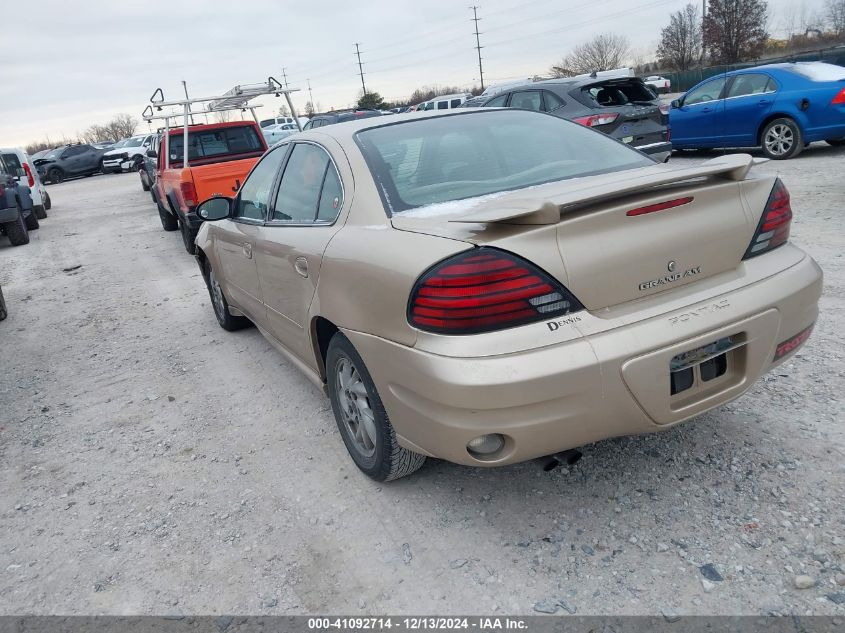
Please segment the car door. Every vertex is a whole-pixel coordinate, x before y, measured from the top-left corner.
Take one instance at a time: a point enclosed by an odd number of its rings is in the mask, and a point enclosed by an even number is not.
[[[332,237],[340,228],[337,220],[343,205],[344,193],[339,171],[329,152],[322,145],[302,141],[294,144],[284,169],[269,221],[258,230],[257,259],[260,280],[267,312],[267,326],[272,335],[290,351],[303,359],[313,357],[309,354],[308,319],[309,309],[315,293],[325,249]]]
[[[276,180],[286,152],[286,147],[282,146],[267,153],[255,166],[247,177],[233,203],[233,212],[231,218],[212,224],[209,229],[214,251],[219,264],[221,285],[230,302],[242,310],[252,320],[262,324],[265,313],[255,256],[255,246],[260,234],[260,228],[265,222]]]
[[[719,147],[722,139],[717,137],[716,118],[720,108],[725,107],[722,99],[726,80],[725,76],[721,76],[709,80],[695,87],[680,99],[680,107],[670,109],[670,122],[672,141],[679,147]]]
[[[774,79],[764,73],[742,73],[731,78],[727,87],[723,110],[718,114],[717,127],[725,141],[726,146],[744,147],[757,145],[757,131],[760,125],[771,109],[775,99],[778,86]]]
[[[84,146],[69,146],[63,153],[61,157],[60,166],[67,175],[75,175],[84,171],[83,164],[83,160],[82,156],[85,151]]]

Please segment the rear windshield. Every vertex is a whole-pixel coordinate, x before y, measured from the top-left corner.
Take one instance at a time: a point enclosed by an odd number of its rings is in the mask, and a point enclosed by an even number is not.
[[[795,64],[785,69],[814,81],[836,81],[845,79],[845,69],[841,66],[826,63],[818,62],[819,63]]]
[[[651,88],[639,81],[630,81],[626,82],[610,82],[595,84],[582,88],[582,92],[587,93],[592,100],[601,107],[615,107],[640,103],[649,103],[658,98]]]
[[[410,121],[360,131],[354,136],[363,153],[389,213],[398,213],[419,207],[517,189],[554,181],[652,165],[652,160],[599,132],[547,114],[516,110],[490,110]]]
[[[263,152],[264,148],[253,126],[243,126],[204,130],[189,131],[188,144],[188,159],[192,160],[255,152]],[[183,134],[178,132],[171,135],[169,152],[171,162],[181,160],[183,156]]]

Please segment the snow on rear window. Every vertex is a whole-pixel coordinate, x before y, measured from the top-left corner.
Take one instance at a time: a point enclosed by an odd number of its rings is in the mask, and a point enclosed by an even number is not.
[[[797,63],[789,67],[789,70],[795,73],[814,81],[836,81],[845,79],[845,67],[826,63]]]

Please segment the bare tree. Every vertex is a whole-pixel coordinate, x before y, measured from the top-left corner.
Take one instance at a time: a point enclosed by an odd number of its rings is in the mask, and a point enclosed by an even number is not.
[[[110,132],[110,139],[117,140],[132,136],[135,132],[137,128],[138,122],[135,118],[127,114],[118,114],[104,126]]]
[[[309,118],[313,117],[315,113],[315,110],[313,105],[311,101],[308,101],[305,105],[305,115]]]
[[[80,134],[80,139],[86,143],[95,143],[105,141],[114,140],[111,130],[108,126],[93,124]]]
[[[828,20],[831,28],[836,34],[841,35],[845,34],[845,0],[828,0],[826,5]]]
[[[767,3],[762,0],[709,0],[709,11],[703,21],[704,43],[714,62],[729,64],[758,57],[762,51],[768,36],[766,25],[768,16]]]
[[[577,46],[560,62],[551,67],[552,74],[558,77],[590,72],[607,70],[620,67],[628,54],[630,49],[628,41],[625,37],[611,33],[606,33],[597,36],[590,41]]]
[[[231,120],[232,112],[227,110],[222,111],[214,112],[214,117],[216,122],[221,123],[229,122]]]
[[[282,117],[286,117],[290,116],[290,112],[289,108],[285,105],[281,105],[279,108],[278,112],[278,116]]]
[[[669,25],[663,28],[661,34],[661,41],[657,49],[657,56],[663,66],[676,70],[686,70],[698,64],[701,60],[703,52],[702,48],[703,38],[700,14],[697,6],[691,3],[686,5],[683,9],[671,14]]]

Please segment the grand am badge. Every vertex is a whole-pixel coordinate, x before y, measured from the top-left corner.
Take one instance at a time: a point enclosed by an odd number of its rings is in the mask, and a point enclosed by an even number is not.
[[[684,272],[676,272],[672,274],[655,279],[643,282],[639,284],[639,290],[642,291],[654,288],[661,285],[673,283],[681,279],[700,274],[701,270],[701,266],[698,266],[693,268],[685,270]],[[667,267],[670,271],[675,267],[675,262],[671,261]]]

